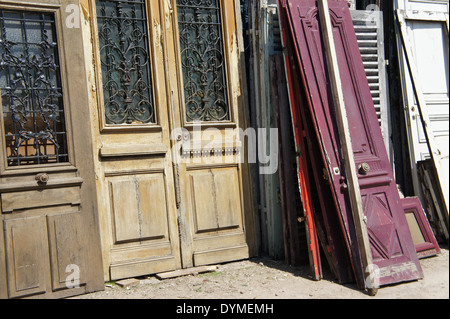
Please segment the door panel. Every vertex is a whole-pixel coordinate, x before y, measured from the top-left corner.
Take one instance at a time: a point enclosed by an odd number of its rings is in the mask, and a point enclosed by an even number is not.
[[[48,259],[48,250],[46,249],[48,245],[47,230],[45,217],[32,217],[34,218],[18,219],[4,221],[6,244],[6,254],[8,262],[7,268],[9,276],[8,280],[9,296],[11,298],[19,297],[47,292],[49,268]]]
[[[342,1],[329,1],[331,17],[346,106],[355,161],[361,192],[374,262],[380,269],[380,285],[406,280],[421,278],[422,273],[403,211],[379,125],[368,82],[359,50],[353,25],[347,4]],[[359,284],[364,282],[360,272],[361,264],[355,236],[344,166],[335,118],[331,95],[328,87],[323,46],[318,21],[317,1],[287,1],[290,5],[290,19],[296,35],[296,43],[305,84],[308,92],[309,107],[316,132],[321,144],[324,162],[328,164],[328,174],[339,212],[349,251]]]
[[[385,53],[384,37],[383,14],[381,11],[361,11],[351,10],[352,19],[357,37],[360,50],[367,76],[374,103],[385,143],[392,164],[392,154],[393,150],[391,141],[390,115],[390,106],[388,100]]]
[[[82,226],[80,216],[77,212],[75,213],[69,213],[47,216],[47,222],[49,241],[51,266],[53,270],[52,273],[52,284],[55,289],[61,289],[65,287],[67,282],[67,276],[69,272],[73,272],[73,275],[70,279],[72,285],[82,285],[86,284],[86,277],[84,273],[86,271],[85,264],[85,258],[82,253],[83,247],[83,239],[80,230]]]
[[[434,148],[433,152],[439,155],[434,158],[446,207],[448,213],[448,203],[449,185],[447,176],[449,175],[449,106],[449,37],[448,33],[449,19],[449,0],[435,1],[420,1],[398,0],[395,5],[395,9],[400,9],[399,13],[405,26],[402,36],[409,41],[410,61],[415,69],[416,77],[413,82],[412,74],[409,69],[403,43],[399,45],[400,69],[405,107],[405,115],[407,123],[412,175],[416,195],[420,197],[423,204],[424,201],[417,170],[417,162],[432,158],[430,152],[428,141],[430,140]],[[421,107],[426,117],[428,132],[428,140],[424,130],[420,109]],[[419,105],[415,90],[416,85],[421,92],[423,105]]]
[[[110,178],[109,181],[112,199],[115,237],[115,243],[130,241],[140,241],[148,239],[168,238],[168,233],[167,214],[164,177],[160,173],[159,176],[131,176],[114,178]]]
[[[83,37],[79,31],[68,27],[65,22],[66,14],[65,8],[69,5],[80,5],[78,0],[54,0],[28,1],[26,6],[7,0],[0,3],[1,48],[0,87],[2,110],[0,121],[0,172],[1,234],[0,296],[7,298],[29,297],[34,298],[53,298],[69,296],[103,289],[100,241],[95,199],[96,195],[93,167],[92,142],[90,133],[88,88],[86,77],[85,62]]]
[[[430,257],[440,253],[440,249],[428,219],[418,198],[414,197],[412,198],[406,198],[402,199],[402,206],[404,210],[412,236],[417,253],[420,258]]]
[[[240,218],[241,213],[239,205],[240,201],[238,190],[233,187],[237,184],[237,173],[233,170],[203,171],[198,171],[190,174],[192,189],[191,187],[194,205],[193,209],[196,217],[196,234],[232,228],[239,228],[242,224]]]

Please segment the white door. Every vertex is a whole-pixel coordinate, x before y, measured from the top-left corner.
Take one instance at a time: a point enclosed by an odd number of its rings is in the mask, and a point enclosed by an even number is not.
[[[448,211],[448,200],[449,186],[448,182],[449,168],[449,58],[448,18],[449,1],[420,1],[398,0],[396,4],[396,9],[403,10],[401,14],[404,18],[406,31],[404,36],[409,43],[410,60],[416,72],[415,77],[410,71],[404,51],[400,51],[402,80],[405,103],[404,107],[408,126],[408,136],[409,140],[414,184],[416,194],[420,195],[420,191],[417,170],[417,162],[431,158],[425,132],[423,128],[417,95],[414,89],[413,76],[416,81],[416,91],[418,83],[424,105],[422,107],[428,118],[429,131],[439,158],[437,169],[441,182],[441,186]]]

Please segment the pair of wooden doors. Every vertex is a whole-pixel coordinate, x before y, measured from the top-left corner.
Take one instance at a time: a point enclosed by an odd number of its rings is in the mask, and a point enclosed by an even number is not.
[[[237,128],[243,128],[243,103],[239,70],[240,49],[237,1],[63,0],[32,0],[25,3],[9,0],[0,2],[0,85],[2,108],[0,150],[0,194],[1,198],[0,233],[0,298],[38,297],[62,297],[103,289],[105,280],[143,275],[175,269],[247,258],[252,250],[251,217],[250,201],[245,201],[245,167],[239,159],[241,147]]]
[[[239,37],[239,2],[218,0],[138,1],[100,1],[90,1],[92,49],[94,61],[91,83],[95,83],[91,116],[98,119],[94,124],[94,147],[104,274],[106,280],[111,280],[247,258],[250,254],[246,230],[251,223],[251,209],[244,197],[249,195],[248,188],[244,191],[245,167],[240,163],[241,145],[237,128],[244,128],[242,90],[239,69],[241,47]]]

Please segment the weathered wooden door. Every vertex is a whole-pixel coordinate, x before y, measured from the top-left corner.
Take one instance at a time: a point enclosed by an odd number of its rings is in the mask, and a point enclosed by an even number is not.
[[[399,42],[400,69],[403,91],[404,106],[410,154],[413,181],[416,194],[421,196],[421,189],[417,171],[417,162],[429,159],[433,153],[438,176],[446,207],[448,213],[449,175],[449,32],[449,0],[429,1],[425,0],[419,1],[397,0],[394,7],[400,10],[398,14],[401,25],[398,30]],[[427,126],[427,131],[424,130],[423,121]]]
[[[170,60],[170,65],[177,66],[176,73],[178,80],[178,92],[173,92],[178,102],[173,110],[175,127],[182,130],[175,133],[174,139],[181,140],[175,151],[179,156],[180,206],[180,216],[179,221],[183,267],[197,266],[246,258],[250,256],[252,241],[246,238],[252,231],[251,223],[252,211],[250,205],[251,193],[249,185],[244,190],[245,176],[245,166],[241,159],[245,151],[239,130],[245,130],[243,95],[242,83],[240,79],[240,55],[242,50],[239,31],[239,1],[219,0],[177,0],[174,4],[173,27],[175,31],[174,42],[175,64]],[[172,77],[172,89],[176,82]]]
[[[105,280],[123,278],[176,269],[181,265],[175,200],[174,177],[173,173],[168,109],[171,99],[167,89],[164,53],[161,1],[121,1],[98,0],[90,2],[92,28],[87,30],[94,40],[91,50],[95,58],[90,80],[97,89],[93,94],[91,112],[94,128],[94,150],[96,157],[96,171],[104,272]]]
[[[237,4],[233,1],[153,1],[147,0],[125,1],[97,0],[91,2],[92,29],[95,78],[90,79],[97,84],[97,102],[93,102],[91,115],[94,121],[97,185],[99,193],[99,210],[101,222],[105,279],[116,279],[244,258],[249,256],[243,218],[244,206],[241,165],[236,163],[238,140],[226,145],[225,129],[239,127],[240,79],[238,70],[239,50],[235,11]]]
[[[100,241],[95,196],[96,192],[93,171],[92,146],[88,113],[89,105],[82,37],[78,29],[68,28],[65,22],[67,5],[78,5],[78,1],[42,0],[17,4],[13,1],[0,1],[0,85],[2,112],[0,123],[0,194],[1,198],[0,233],[0,298],[39,297],[63,297],[103,289]]]
[[[379,285],[422,278],[422,272],[403,211],[384,143],[359,49],[351,17],[346,1],[334,1],[330,0],[329,4],[344,95],[350,127],[350,132],[361,194],[374,263],[379,269]],[[302,77],[308,93],[308,100],[313,123],[322,148],[323,160],[326,165],[324,178],[329,180],[341,219],[341,226],[344,232],[358,283],[363,283],[367,278],[362,278],[361,265],[350,207],[344,162],[338,137],[334,109],[330,89],[327,84],[326,62],[318,18],[317,2],[313,0],[289,0],[288,4],[291,22],[295,37]]]

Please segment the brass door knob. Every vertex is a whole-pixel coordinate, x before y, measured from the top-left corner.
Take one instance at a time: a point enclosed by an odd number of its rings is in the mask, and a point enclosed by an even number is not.
[[[359,167],[359,173],[363,175],[365,175],[370,172],[371,169],[369,164],[367,163],[362,163]]]
[[[36,181],[40,184],[47,184],[47,183],[49,180],[49,175],[45,173],[40,173],[35,176]]]

